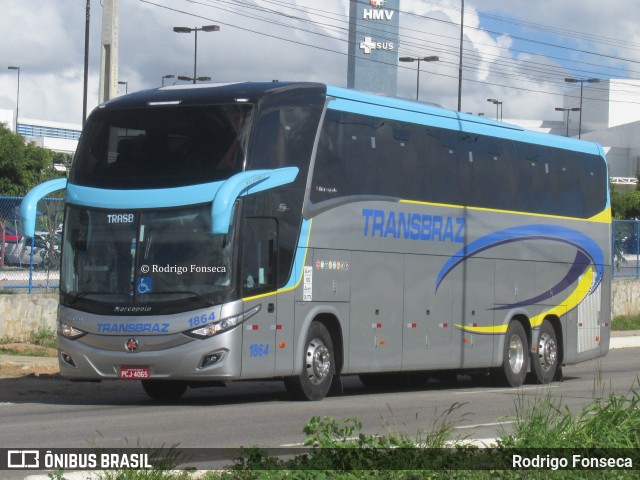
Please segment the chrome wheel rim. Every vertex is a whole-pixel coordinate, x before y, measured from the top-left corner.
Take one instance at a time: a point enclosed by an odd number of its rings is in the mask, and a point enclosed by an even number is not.
[[[308,377],[310,382],[315,385],[322,383],[329,373],[331,368],[331,358],[329,350],[319,338],[316,338],[309,342],[306,353],[306,368]]]
[[[538,356],[541,368],[545,371],[548,371],[554,367],[557,362],[557,345],[554,339],[549,334],[545,332],[540,337],[538,344]]]
[[[522,370],[524,363],[524,358],[525,354],[522,339],[517,335],[513,335],[509,342],[508,355],[508,359],[511,371],[514,373],[518,373]]]

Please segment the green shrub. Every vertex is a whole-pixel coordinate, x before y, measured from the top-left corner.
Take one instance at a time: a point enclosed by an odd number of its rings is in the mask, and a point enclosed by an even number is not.
[[[611,325],[612,330],[626,331],[631,330],[640,330],[640,315],[628,316],[623,315],[621,316],[617,316],[613,318]]]

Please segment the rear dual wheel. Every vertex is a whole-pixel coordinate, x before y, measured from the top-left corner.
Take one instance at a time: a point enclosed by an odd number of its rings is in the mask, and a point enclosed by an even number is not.
[[[555,378],[559,363],[559,355],[557,339],[555,330],[549,320],[544,320],[540,328],[538,337],[537,348],[531,354],[532,370],[538,383],[543,384],[550,383]]]
[[[529,348],[527,334],[522,324],[517,321],[512,321],[509,325],[505,336],[505,340],[503,352],[503,359],[502,366],[498,368],[493,372],[499,384],[511,387],[519,387],[524,383],[528,368],[529,354]]]

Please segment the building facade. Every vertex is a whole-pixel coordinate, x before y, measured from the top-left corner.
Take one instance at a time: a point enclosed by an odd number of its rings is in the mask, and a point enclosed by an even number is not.
[[[400,0],[374,0],[362,1],[350,0],[349,49],[347,80],[347,87],[369,92],[391,96],[395,96],[397,89],[397,71],[399,27],[399,8]]]
[[[26,140],[39,146],[45,148],[58,152],[69,154],[73,154],[77,147],[81,131],[80,125],[19,117],[17,124],[17,133],[23,136]],[[0,109],[0,122],[4,123],[13,131],[15,131],[15,111],[4,109]]]

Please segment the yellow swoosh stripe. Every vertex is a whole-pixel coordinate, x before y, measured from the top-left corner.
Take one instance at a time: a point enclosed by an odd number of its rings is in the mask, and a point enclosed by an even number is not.
[[[576,287],[562,303],[531,318],[530,323],[532,328],[538,327],[548,315],[556,315],[560,317],[578,306],[587,295],[591,287],[593,279],[593,267],[590,267],[581,278]],[[466,332],[482,334],[503,334],[507,332],[508,324],[493,326],[472,327],[456,324],[456,327]]]

